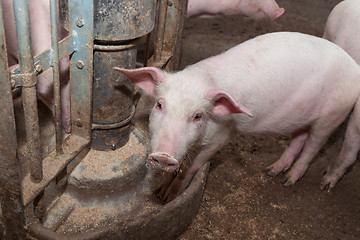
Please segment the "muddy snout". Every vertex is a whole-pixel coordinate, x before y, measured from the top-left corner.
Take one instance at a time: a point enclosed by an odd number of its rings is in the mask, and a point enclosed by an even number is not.
[[[172,156],[164,152],[157,152],[155,153],[151,153],[148,157],[148,161],[155,167],[169,172],[173,172],[177,170],[178,169],[180,165],[178,161]]]

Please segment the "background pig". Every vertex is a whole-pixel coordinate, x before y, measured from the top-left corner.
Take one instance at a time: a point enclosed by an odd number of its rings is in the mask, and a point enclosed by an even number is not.
[[[357,23],[360,22],[360,0],[346,0],[341,2],[333,9],[328,18],[327,21],[323,37],[335,43],[344,49],[347,53],[353,57],[358,64],[360,64],[360,45],[359,41],[360,37],[360,30]]]
[[[256,20],[267,19],[275,20],[283,14],[285,10],[279,7],[275,0],[189,0],[187,10],[187,17],[198,16],[204,17],[219,16],[240,15],[244,15],[252,18]]]
[[[32,0],[28,2],[29,8],[31,26],[32,49],[34,57],[51,47],[50,12],[49,0]],[[1,1],[3,12],[5,35],[8,53],[8,60],[10,68],[11,69],[16,67],[18,63],[18,57],[16,33],[12,0],[3,0]],[[63,127],[66,132],[70,132],[70,94],[69,77],[68,73],[69,69],[69,62],[68,58],[60,60],[60,75],[62,87],[61,95],[62,119]],[[39,75],[36,87],[38,96],[52,111],[54,104],[52,70],[50,69]],[[67,34],[65,29],[61,28],[60,23],[58,27],[59,31],[59,37],[64,38]]]
[[[328,18],[323,37],[335,43],[345,50],[349,55],[353,57],[358,64],[360,64],[360,30],[358,24],[360,21],[360,0],[346,0],[341,2],[333,9]],[[344,158],[334,162],[328,169],[323,181],[324,181],[323,185],[329,182],[332,187],[344,173],[348,167],[352,165],[356,160],[356,152],[347,154],[355,154],[355,155],[348,158]],[[348,136],[356,136],[359,129],[352,129],[352,133],[348,128]],[[359,144],[356,138],[352,144]],[[353,113],[357,115],[357,112]]]
[[[169,202],[185,189],[196,172],[231,136],[236,130],[246,134],[267,133],[291,134],[291,143],[277,162],[269,166],[269,175],[276,175],[283,171],[290,169],[286,176],[285,186],[293,185],[306,171],[311,161],[326,141],[331,133],[348,115],[358,98],[360,91],[360,69],[353,59],[340,48],[326,40],[308,35],[284,32],[267,34],[245,42],[217,56],[206,59],[175,73],[168,73],[155,68],[143,68],[131,70],[117,69],[124,74],[147,94],[155,97],[157,103],[151,113],[149,127],[151,131],[151,153],[147,159],[154,165],[171,172],[179,171],[175,178],[169,177],[164,180],[160,189],[160,197]],[[357,103],[351,117],[339,158],[352,162],[360,146],[359,123],[360,105]],[[341,176],[337,176],[336,181],[324,181],[322,186],[329,185],[330,189]],[[301,152],[299,159],[293,164],[295,157]]]

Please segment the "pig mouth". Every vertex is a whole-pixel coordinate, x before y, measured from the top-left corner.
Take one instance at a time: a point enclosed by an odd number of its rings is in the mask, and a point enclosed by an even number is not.
[[[153,153],[148,156],[148,161],[155,167],[164,170],[168,172],[172,172],[177,171],[180,165],[178,161],[172,156],[164,152],[156,152],[158,153]]]

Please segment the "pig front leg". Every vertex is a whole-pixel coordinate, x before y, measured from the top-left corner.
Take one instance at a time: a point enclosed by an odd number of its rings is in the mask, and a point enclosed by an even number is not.
[[[320,188],[323,190],[327,189],[328,193],[332,190],[336,184],[344,174],[349,167],[355,162],[357,158],[357,154],[360,148],[360,104],[357,103],[352,114],[351,114],[349,122],[346,130],[345,137],[340,153],[335,162],[330,166],[329,166],[327,171],[325,175],[322,180]]]
[[[216,139],[212,141],[201,147],[200,151],[193,160],[189,159],[184,161],[177,175],[170,173],[164,177],[157,194],[163,201],[167,203],[173,200],[185,190],[200,167],[208,161],[214,153],[220,149],[228,140],[230,134],[225,129],[224,132],[216,135]]]

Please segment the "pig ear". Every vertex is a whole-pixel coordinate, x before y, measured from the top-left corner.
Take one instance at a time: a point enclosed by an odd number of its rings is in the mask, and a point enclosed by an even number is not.
[[[285,10],[284,8],[279,8],[272,20],[275,20],[284,14]]]
[[[214,104],[212,111],[213,114],[222,116],[230,114],[239,113],[244,113],[253,118],[253,114],[246,108],[236,103],[232,97],[226,92],[221,90],[212,90],[207,94],[207,98],[213,100]]]
[[[131,69],[131,70],[120,68],[114,67],[114,69],[121,72],[122,73],[137,86],[141,89],[147,94],[149,95],[153,95],[154,93],[155,87],[158,82],[160,83],[165,81],[165,75],[163,71],[157,68],[151,67],[147,67],[135,69]]]

